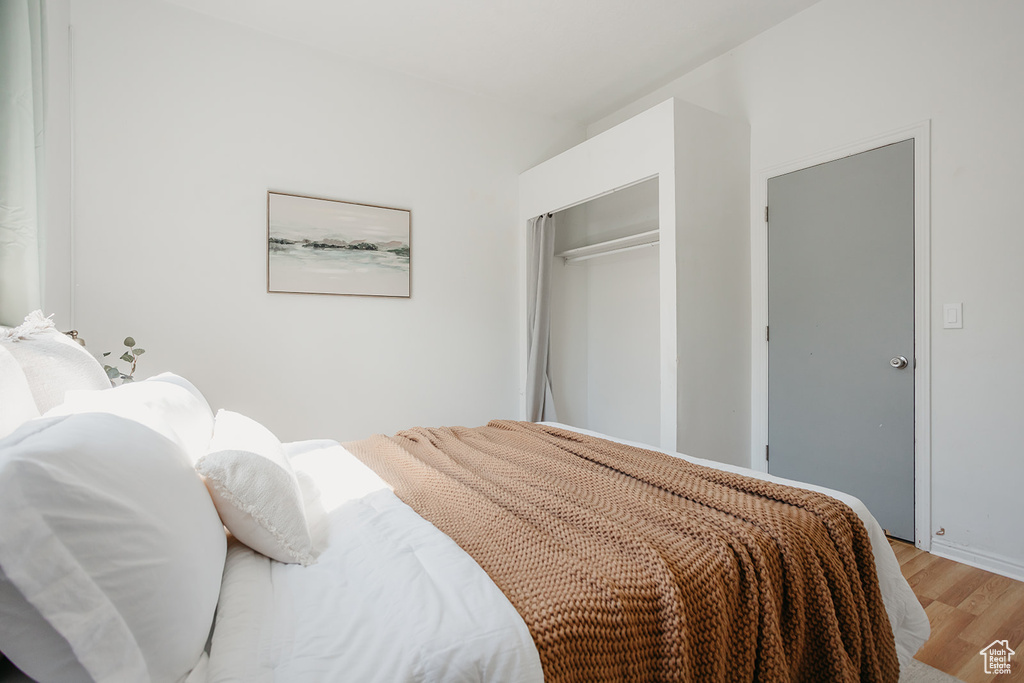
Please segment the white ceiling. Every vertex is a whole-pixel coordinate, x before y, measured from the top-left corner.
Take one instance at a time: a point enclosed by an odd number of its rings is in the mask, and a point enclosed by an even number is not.
[[[723,53],[813,4],[815,0],[173,0],[176,4],[359,60],[520,106],[538,113],[588,123],[609,113]]]

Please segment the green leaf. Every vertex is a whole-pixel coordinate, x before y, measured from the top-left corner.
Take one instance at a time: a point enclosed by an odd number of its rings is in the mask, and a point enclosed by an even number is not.
[[[126,352],[120,356],[120,360],[130,363],[134,361],[134,356],[131,355],[131,352]]]
[[[118,378],[121,374],[119,370],[110,366],[105,366],[106,375],[107,375],[109,379],[113,380]]]
[[[135,346],[136,342],[133,338],[129,336],[130,337],[126,337],[124,341],[124,345],[130,348],[131,347]]]
[[[134,348],[133,351],[136,357],[145,353],[145,350],[141,348]]]
[[[101,354],[104,357],[108,356],[112,353],[110,352],[105,352]]]

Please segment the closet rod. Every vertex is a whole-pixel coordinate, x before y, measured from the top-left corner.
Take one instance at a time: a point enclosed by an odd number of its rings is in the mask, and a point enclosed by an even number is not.
[[[591,254],[579,256],[575,256],[563,257],[565,263],[585,260],[616,253],[621,253],[648,247],[654,247],[659,246],[659,241],[618,248]]]
[[[595,244],[564,251],[556,256],[564,259],[564,263],[589,259],[609,254],[620,253],[650,246],[657,246],[659,242],[659,229],[652,230]]]

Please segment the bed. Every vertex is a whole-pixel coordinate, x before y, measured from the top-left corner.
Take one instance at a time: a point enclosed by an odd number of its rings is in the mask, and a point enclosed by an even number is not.
[[[671,635],[691,654],[640,656],[630,650],[632,641],[665,642],[664,614],[675,614],[656,590],[658,622],[630,621],[630,611],[584,610],[588,578],[565,600],[550,603],[500,572],[502,553],[534,553],[547,576],[584,572],[511,543],[521,535],[516,522],[502,521],[506,506],[479,514],[494,544],[478,551],[465,513],[428,522],[428,507],[455,511],[454,498],[413,492],[407,480],[391,471],[397,458],[371,450],[369,442],[308,441],[282,444],[256,422],[226,410],[214,414],[194,384],[171,374],[111,389],[78,375],[72,384],[48,383],[49,402],[21,413],[0,447],[0,651],[38,680],[136,680],[204,682],[416,681],[670,680],[675,673],[714,670],[719,680],[784,680],[767,662],[781,653],[795,680],[806,679],[822,657],[841,669],[855,659],[851,680],[895,680],[889,658],[912,655],[929,636],[927,617],[904,579],[880,526],[858,500],[847,495],[555,424],[496,423],[478,429],[411,430],[401,439],[503,439],[512,432],[599,449],[603,457],[693,468],[700,482],[739,481],[746,487],[827,505],[863,541],[871,569],[862,568],[865,595],[877,590],[882,617],[860,619],[871,637],[839,629],[839,647],[819,647],[802,668],[796,661],[822,633],[809,615],[802,633],[783,631],[774,650],[764,643],[771,628],[756,624],[754,640],[725,647],[692,618]],[[538,622],[558,624],[583,639],[622,632],[626,646],[599,646],[578,657],[562,633],[539,632]],[[26,364],[24,347],[15,348],[18,364],[3,356],[16,342],[0,342],[0,371]],[[5,382],[5,410],[16,384],[26,401],[34,382]],[[779,614],[804,609],[783,592]],[[700,602],[714,587],[704,586],[678,599]],[[711,652],[712,669],[698,669],[696,651]],[[836,612],[848,613],[839,590],[831,587]],[[589,469],[626,471],[615,466],[586,464]]]

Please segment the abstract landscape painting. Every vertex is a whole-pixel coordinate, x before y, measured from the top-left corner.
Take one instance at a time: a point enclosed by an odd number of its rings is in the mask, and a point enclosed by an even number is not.
[[[268,192],[268,291],[273,292],[410,297],[410,211],[273,192]]]

